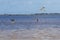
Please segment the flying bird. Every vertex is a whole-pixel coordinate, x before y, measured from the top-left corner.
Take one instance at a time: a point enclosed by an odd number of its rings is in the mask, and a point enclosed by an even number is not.
[[[45,7],[44,6],[40,8],[40,11],[45,11]]]

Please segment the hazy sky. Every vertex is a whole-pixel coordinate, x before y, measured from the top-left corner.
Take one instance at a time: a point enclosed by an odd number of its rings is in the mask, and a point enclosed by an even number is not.
[[[6,13],[7,14],[11,13],[10,14],[14,13],[13,14],[19,13],[17,14],[28,14],[39,13],[43,13],[41,12],[46,13],[60,13],[60,0],[0,0],[0,13],[2,14]],[[42,12],[42,10],[43,10],[43,11]]]

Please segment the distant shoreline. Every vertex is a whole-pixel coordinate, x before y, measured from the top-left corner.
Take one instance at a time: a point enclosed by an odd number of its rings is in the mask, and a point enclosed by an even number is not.
[[[34,14],[0,14],[0,16],[28,16],[31,15],[29,16],[34,15],[60,15],[60,13],[36,13]]]

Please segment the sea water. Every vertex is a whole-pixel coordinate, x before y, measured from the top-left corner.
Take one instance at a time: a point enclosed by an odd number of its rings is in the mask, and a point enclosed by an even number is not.
[[[30,16],[27,16],[23,15],[25,16],[21,15],[19,16],[0,16],[0,28],[1,30],[4,29],[2,30],[6,29],[10,30],[11,29],[28,29],[41,28],[39,29],[43,28],[52,27],[56,26],[54,27],[59,27],[60,25],[60,16],[59,15],[55,16],[57,15],[53,16],[49,15],[51,16],[38,16],[40,15],[36,16],[32,16],[28,15]],[[11,20],[14,19],[15,21],[14,25]],[[37,21],[38,18],[38,23]]]

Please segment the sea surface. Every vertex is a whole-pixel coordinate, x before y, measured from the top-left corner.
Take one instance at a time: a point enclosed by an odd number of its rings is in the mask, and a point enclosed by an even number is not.
[[[37,28],[41,29],[49,27],[59,27],[60,25],[60,15],[44,15],[46,16],[42,15],[43,16],[39,15],[28,15],[30,16],[26,15],[22,15],[18,16],[14,15],[15,16],[0,16],[0,29],[3,30],[18,29],[32,29]],[[13,18],[14,21],[12,21]],[[11,23],[14,22],[16,23]],[[37,26],[37,27],[36,28],[36,26]]]

